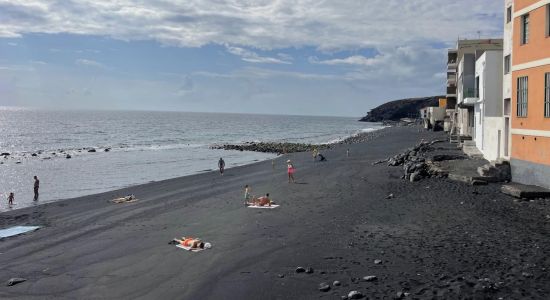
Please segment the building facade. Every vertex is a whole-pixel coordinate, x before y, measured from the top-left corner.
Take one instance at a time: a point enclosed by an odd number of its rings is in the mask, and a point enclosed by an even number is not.
[[[474,105],[477,100],[475,96],[475,64],[477,59],[487,50],[502,50],[503,44],[503,39],[479,39],[475,40],[459,40],[456,45],[456,49],[448,49],[447,80],[447,104],[456,103],[454,112],[451,117],[452,126],[451,133],[451,141],[454,135],[459,136],[463,139],[471,139],[474,135]]]
[[[487,160],[491,161],[495,161],[502,158],[504,137],[503,108],[502,93],[503,67],[502,63],[503,57],[503,50],[487,50],[477,59],[476,63],[474,96],[477,100],[474,105],[474,128],[475,126],[474,138],[476,146]]]
[[[511,83],[512,87],[511,120],[511,145],[510,162],[512,169],[512,176],[514,181],[526,184],[531,184],[550,188],[550,0],[514,0],[512,7],[512,69]]]
[[[513,10],[514,0],[505,0],[504,13],[503,49],[503,115],[504,129],[503,140],[503,149],[502,158],[509,160],[511,151],[511,124],[512,98],[512,73],[513,39]]]

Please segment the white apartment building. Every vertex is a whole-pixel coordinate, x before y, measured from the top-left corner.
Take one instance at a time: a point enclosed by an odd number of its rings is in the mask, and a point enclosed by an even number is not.
[[[453,123],[451,133],[451,140],[453,140],[453,136],[460,136],[462,140],[473,138],[474,134],[474,104],[479,100],[475,96],[475,64],[478,57],[486,50],[502,50],[502,39],[483,39],[479,40],[460,40],[457,42],[456,49],[452,49],[448,50],[448,69],[447,92],[447,100],[452,99],[456,94],[456,108],[451,119]],[[451,85],[456,81],[456,89]]]
[[[485,159],[492,161],[499,159],[502,155],[503,151],[504,131],[504,125],[502,115],[503,109],[502,92],[503,52],[502,50],[489,50],[483,52],[476,61],[475,67],[474,90],[474,96],[465,100],[474,102],[474,140],[477,148],[482,152]]]

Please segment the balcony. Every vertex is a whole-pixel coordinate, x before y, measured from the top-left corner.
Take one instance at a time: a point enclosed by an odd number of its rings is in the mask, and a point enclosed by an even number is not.
[[[448,73],[447,76],[447,85],[452,84],[456,84],[456,80],[457,78],[456,74],[450,73]]]
[[[458,66],[457,60],[455,59],[453,60],[448,60],[447,66],[448,70],[451,70],[456,71],[456,70]]]
[[[475,105],[475,103],[479,101],[478,91],[475,89],[471,88],[467,88],[463,90],[462,99],[464,100],[461,102],[459,106],[463,108],[470,106],[470,107]]]
[[[477,93],[477,91],[473,88],[467,88],[463,90],[463,98],[478,98]]]
[[[447,90],[446,96],[449,97],[456,97],[456,90],[457,90],[456,86],[449,86],[448,85]]]

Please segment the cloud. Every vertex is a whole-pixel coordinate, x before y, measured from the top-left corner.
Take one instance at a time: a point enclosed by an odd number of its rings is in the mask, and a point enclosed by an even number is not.
[[[98,62],[93,60],[83,59],[82,58],[80,59],[75,60],[75,64],[81,66],[91,67],[100,68],[105,68],[106,66],[101,63]]]
[[[176,95],[181,96],[185,96],[192,92],[194,89],[195,84],[191,76],[186,75],[183,78],[180,85],[178,87],[176,91]]]
[[[309,62],[314,64],[335,65],[344,65],[367,66],[372,65],[379,61],[377,57],[369,58],[359,55],[350,56],[342,59],[331,59],[327,60],[319,61],[317,57],[310,57]]]
[[[347,71],[344,76],[350,80],[362,80],[383,79],[389,81],[399,78],[408,78],[415,81],[422,80],[422,77],[432,77],[436,79],[440,79],[440,77],[434,77],[434,73],[444,68],[446,52],[428,45],[419,44],[415,45],[385,48],[381,48],[376,56],[368,57],[361,55],[354,55],[342,58],[320,60],[316,57],[309,57],[309,62],[313,64],[345,67]]]
[[[260,0],[256,1],[242,0],[190,0],[175,2],[160,0],[141,1],[135,0],[107,1],[43,1],[39,0],[13,1],[0,0],[0,36],[5,37],[19,36],[26,33],[65,33],[106,36],[123,40],[154,40],[167,45],[190,47],[197,47],[209,44],[239,45],[243,47],[259,49],[276,49],[292,47],[312,46],[325,50],[377,47],[408,44],[417,41],[436,41],[451,43],[458,37],[475,37],[479,29],[486,35],[496,35],[502,32],[502,1],[457,0],[374,0],[352,1],[284,0]]]
[[[288,60],[288,56],[286,59],[282,57],[282,59],[271,57],[261,56],[254,52],[240,47],[227,46],[227,51],[232,54],[241,57],[242,60],[247,62],[256,63],[279,64],[292,64]]]

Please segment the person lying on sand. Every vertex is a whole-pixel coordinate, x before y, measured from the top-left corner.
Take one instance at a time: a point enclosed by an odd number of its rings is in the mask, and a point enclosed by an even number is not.
[[[132,194],[124,197],[118,198],[111,200],[112,202],[117,203],[131,202],[137,200],[135,196]]]
[[[253,197],[252,202],[247,203],[250,205],[261,206],[271,206],[273,203],[269,197],[269,193],[268,193],[264,196],[262,196],[258,198],[254,198]]]
[[[183,237],[180,239],[175,238],[170,242],[175,244],[177,244],[176,243],[188,248],[195,249],[209,249],[211,248],[211,244],[202,242],[201,240],[197,238],[187,237]]]

